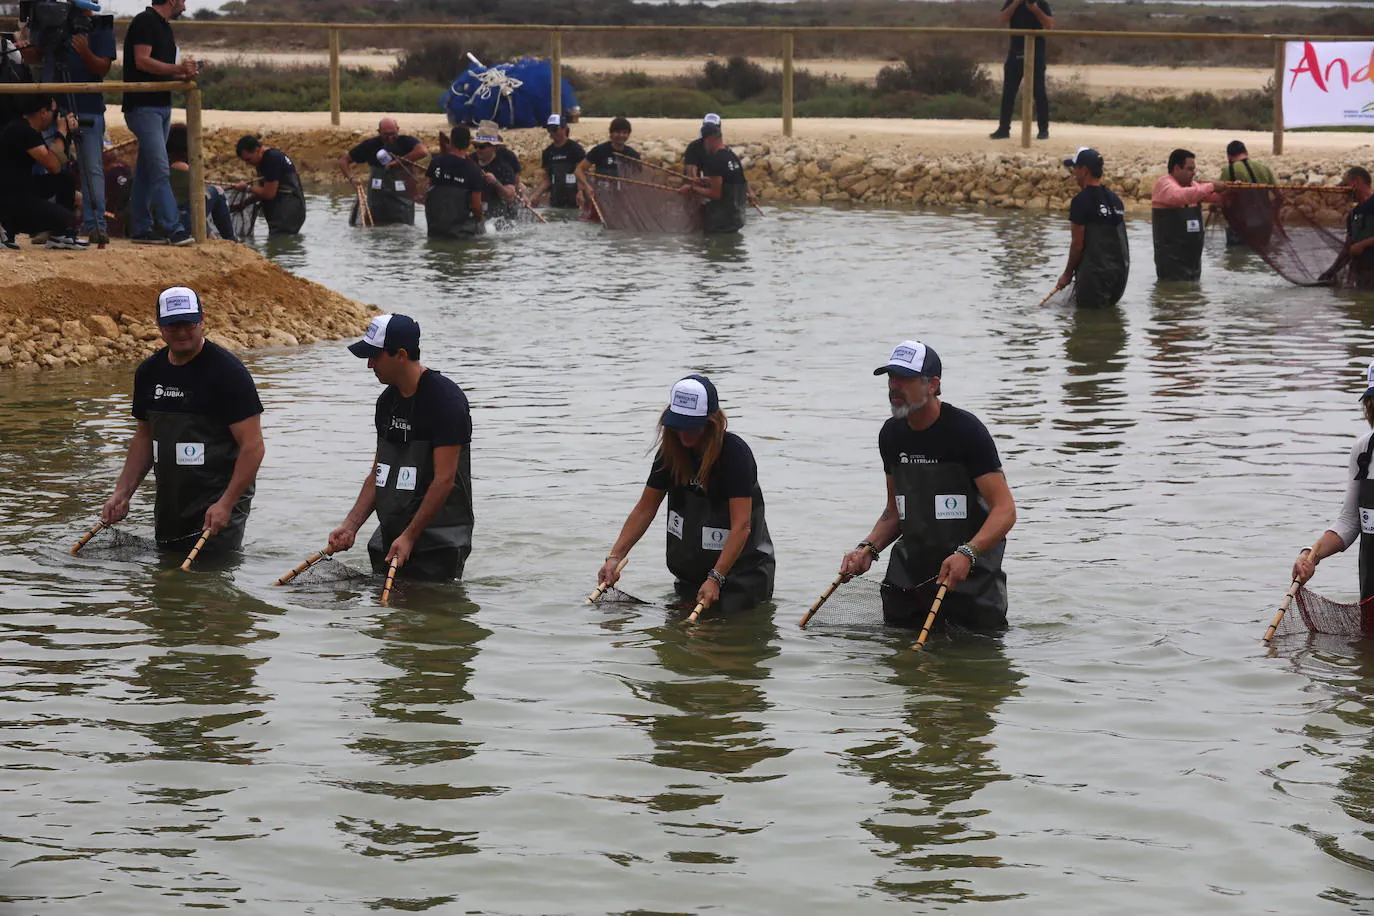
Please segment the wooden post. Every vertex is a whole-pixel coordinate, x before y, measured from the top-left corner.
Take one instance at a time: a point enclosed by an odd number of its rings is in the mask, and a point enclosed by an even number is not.
[[[187,127],[190,174],[189,212],[191,225],[189,230],[197,243],[204,243],[207,239],[207,228],[205,196],[205,169],[202,136],[202,120],[201,93],[198,88],[191,88],[186,94]]]
[[[1036,38],[1027,34],[1024,38],[1023,73],[1021,89],[1022,101],[1021,147],[1030,148],[1032,144],[1032,123],[1034,107],[1034,77],[1036,61]]]
[[[335,27],[328,30],[329,40],[329,91],[331,124],[336,127],[340,125],[341,106],[340,31]]]
[[[550,37],[551,77],[552,81],[551,94],[552,113],[563,115],[561,83],[562,83],[561,66],[562,48],[561,31],[553,30]]]
[[[1272,153],[1276,156],[1282,155],[1284,150],[1284,123],[1283,90],[1286,72],[1286,43],[1282,40],[1277,40],[1275,44],[1275,59],[1273,81],[1273,124]]]
[[[782,74],[782,130],[785,137],[793,137],[794,97],[794,36],[793,32],[786,32],[783,37]]]

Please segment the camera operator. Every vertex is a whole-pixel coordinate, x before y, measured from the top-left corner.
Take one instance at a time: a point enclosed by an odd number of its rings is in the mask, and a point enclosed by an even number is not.
[[[195,243],[193,237],[182,224],[171,186],[166,144],[171,125],[171,92],[129,93],[124,94],[123,109],[126,124],[140,142],[131,195],[130,235],[134,243],[186,245]],[[187,0],[158,0],[131,20],[124,41],[124,79],[133,82],[190,80],[198,74],[198,67],[193,59],[177,64],[178,52],[170,22],[184,12]],[[154,235],[154,221],[158,224],[165,236]]]
[[[52,249],[81,250],[87,247],[73,232],[76,187],[74,177],[62,167],[67,157],[68,136],[76,127],[74,115],[58,116],[56,102],[51,95],[22,96],[21,115],[0,129],[0,220],[10,231],[29,234],[50,233],[46,247]],[[42,132],[55,125],[57,150],[43,141]],[[42,167],[46,174],[35,175],[35,164]]]
[[[53,81],[84,83],[103,82],[117,54],[112,20],[107,17],[96,17],[95,11],[84,7],[74,7],[71,34],[62,40],[56,52],[61,56],[49,66],[43,45],[33,43],[26,26],[18,34],[19,43],[28,45],[22,52],[23,59],[35,73],[51,73]],[[105,132],[105,105],[103,95],[97,92],[67,96],[68,104],[77,116],[80,130],[77,152],[81,173],[82,209],[82,228],[92,243],[104,245],[109,241],[106,217],[105,180],[102,165],[103,143]]]

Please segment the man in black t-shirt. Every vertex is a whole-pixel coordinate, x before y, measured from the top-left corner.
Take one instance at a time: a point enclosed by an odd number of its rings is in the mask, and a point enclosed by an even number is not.
[[[196,293],[185,287],[172,287],[160,293],[156,317],[166,346],[145,360],[135,372],[132,413],[138,424],[114,492],[102,510],[101,521],[112,525],[127,517],[131,497],[150,469],[156,472],[155,536],[159,545],[183,551],[205,530],[212,535],[204,549],[209,552],[240,548],[251,505],[255,479],[265,452],[259,419],[263,409],[253,381],[244,365],[230,352],[204,338],[204,309]]]
[[[374,419],[378,443],[372,467],[355,502],[341,525],[329,534],[329,548],[334,551],[350,550],[362,525],[376,511],[379,525],[367,547],[374,572],[385,572],[393,563],[410,577],[443,580],[461,578],[470,551],[473,526],[470,465],[471,421],[467,397],[456,383],[420,363],[420,325],[407,315],[389,314],[373,318],[363,339],[348,348],[356,356],[365,360],[380,382],[387,386],[378,399]]]
[[[124,93],[123,108],[126,125],[138,139],[138,157],[134,172],[130,203],[130,237],[134,243],[187,245],[195,243],[191,233],[183,226],[170,182],[170,166],[166,151],[166,143],[171,125],[171,92],[166,92]],[[199,70],[194,59],[178,63],[178,50],[170,23],[184,12],[187,0],[159,0],[133,18],[125,34],[123,54],[124,68],[123,79],[130,82],[161,82],[194,79]]]
[[[697,183],[684,185],[677,190],[684,195],[698,195],[704,199],[705,232],[710,233],[725,233],[736,232],[744,226],[748,197],[748,186],[743,167],[735,153],[723,144],[719,126],[705,125],[702,130],[705,153]]]
[[[1355,203],[1347,219],[1347,236],[1344,248],[1331,267],[1321,274],[1319,282],[1332,284],[1339,282],[1341,270],[1350,269],[1345,285],[1362,289],[1374,289],[1374,190],[1371,186],[1371,176],[1368,170],[1357,166],[1348,169],[1341,183],[1351,188]]]
[[[270,235],[287,234],[298,234],[306,218],[306,211],[303,189],[298,173],[291,159],[283,151],[264,145],[257,136],[245,135],[236,143],[236,152],[239,158],[256,169],[259,179],[254,183],[242,182],[233,186],[237,189],[250,192],[261,204],[268,223]]]
[[[414,224],[415,207],[412,192],[421,171],[418,162],[430,154],[418,138],[401,134],[398,123],[390,117],[379,120],[378,135],[362,142],[340,156],[339,169],[351,183],[362,184],[350,172],[352,164],[366,164],[369,169],[367,183],[367,200],[373,223],[379,225],[402,223]],[[362,220],[356,209],[350,224],[358,224]]]
[[[700,176],[702,167],[706,157],[706,152],[704,139],[708,128],[714,128],[719,132],[722,125],[720,115],[713,113],[709,113],[704,116],[699,136],[695,139],[688,143],[683,155],[683,168],[688,177],[694,179]]]
[[[401,134],[397,121],[391,118],[384,118],[379,121],[378,135],[361,142],[340,156],[339,166],[344,176],[352,182],[357,183],[351,172],[352,164],[363,164],[389,169],[406,169],[402,162],[414,164],[428,156],[429,152],[421,142],[413,136]]]
[[[842,559],[840,573],[847,576],[864,574],[886,546],[896,542],[884,581],[883,598],[885,621],[894,625],[921,626],[938,586],[947,586],[942,617],[969,629],[996,630],[1005,627],[1007,606],[1005,579],[1001,566],[1006,536],[1016,521],[1016,510],[994,442],[984,425],[972,414],[940,401],[942,362],[933,349],[916,339],[900,343],[874,375],[887,375],[889,401],[893,416],[880,431],[879,448],[887,480],[887,505],[867,537]]]
[[[70,173],[62,169],[58,155],[44,141],[41,133],[57,122],[56,141],[63,145],[75,123],[74,116],[58,117],[56,102],[50,95],[20,96],[21,115],[0,128],[0,221],[10,233],[50,233],[46,247],[77,250],[86,248],[87,244],[77,239],[73,231],[76,185]],[[35,165],[41,166],[48,174],[34,175]]]
[[[1108,307],[1117,303],[1124,292],[1129,270],[1129,252],[1124,222],[1124,206],[1118,196],[1103,185],[1104,160],[1096,150],[1082,146],[1071,158],[1062,161],[1072,172],[1080,191],[1070,204],[1071,244],[1066,267],[1056,286],[1056,291],[1076,281],[1074,292],[1075,304],[1081,307]]]
[[[1004,81],[998,129],[990,135],[992,139],[1009,139],[1015,99],[1023,77],[1025,48],[1024,35],[1011,36],[1008,53],[1004,66]],[[1020,30],[1047,30],[1053,27],[1054,19],[1048,0],[1004,0],[998,19],[998,25]],[[1048,139],[1049,107],[1046,86],[1046,40],[1037,36],[1034,44],[1035,56],[1033,78],[1034,105],[1039,128],[1037,139]]]
[[[481,234],[484,217],[483,194],[487,186],[487,174],[469,156],[471,137],[469,129],[463,125],[451,129],[447,151],[432,157],[427,173],[430,184],[425,203],[428,236],[433,237],[459,238]]]
[[[501,154],[508,151],[502,144],[502,139],[496,124],[490,121],[484,121],[479,124],[473,139],[473,152],[470,158],[481,168],[484,174],[483,202],[485,214],[498,204],[502,209],[497,215],[509,215],[513,213],[518,195],[517,170],[511,168],[510,161],[514,155],[507,157]]]
[[[600,209],[589,206],[595,200],[597,191],[593,186],[589,177],[594,168],[596,175],[619,177],[626,160],[641,160],[639,152],[627,144],[632,130],[629,120],[623,117],[615,117],[609,125],[609,140],[593,147],[575,169],[577,180],[589,209],[594,209],[594,213],[588,215],[599,218]],[[616,181],[604,182],[611,193],[615,193]],[[633,169],[638,169],[637,165],[629,165]]]
[[[546,126],[551,142],[543,151],[541,158],[544,179],[532,198],[532,203],[538,205],[547,193],[549,197],[549,206],[561,208],[574,208],[578,206],[578,193],[576,167],[585,157],[585,151],[577,142],[570,139],[570,129],[560,114],[550,114]]]

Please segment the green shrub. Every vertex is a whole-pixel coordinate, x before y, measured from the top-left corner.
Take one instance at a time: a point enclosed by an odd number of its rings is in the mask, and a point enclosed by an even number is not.
[[[584,115],[592,117],[613,117],[619,115],[630,117],[659,117],[699,119],[704,113],[722,108],[717,98],[698,90],[662,86],[637,89],[615,90],[588,89],[579,96]]]
[[[876,93],[914,92],[929,95],[958,95],[978,97],[990,94],[993,86],[992,78],[985,67],[957,47],[931,51],[906,53],[900,64],[883,67],[875,78]]]

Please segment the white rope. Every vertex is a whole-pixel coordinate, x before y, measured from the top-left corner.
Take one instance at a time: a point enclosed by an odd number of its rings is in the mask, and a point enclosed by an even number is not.
[[[485,100],[494,98],[491,120],[499,120],[497,116],[500,102],[504,97],[513,111],[513,103],[510,98],[523,84],[523,80],[516,79],[498,65],[476,75],[480,85],[471,94],[470,99],[478,99]]]

